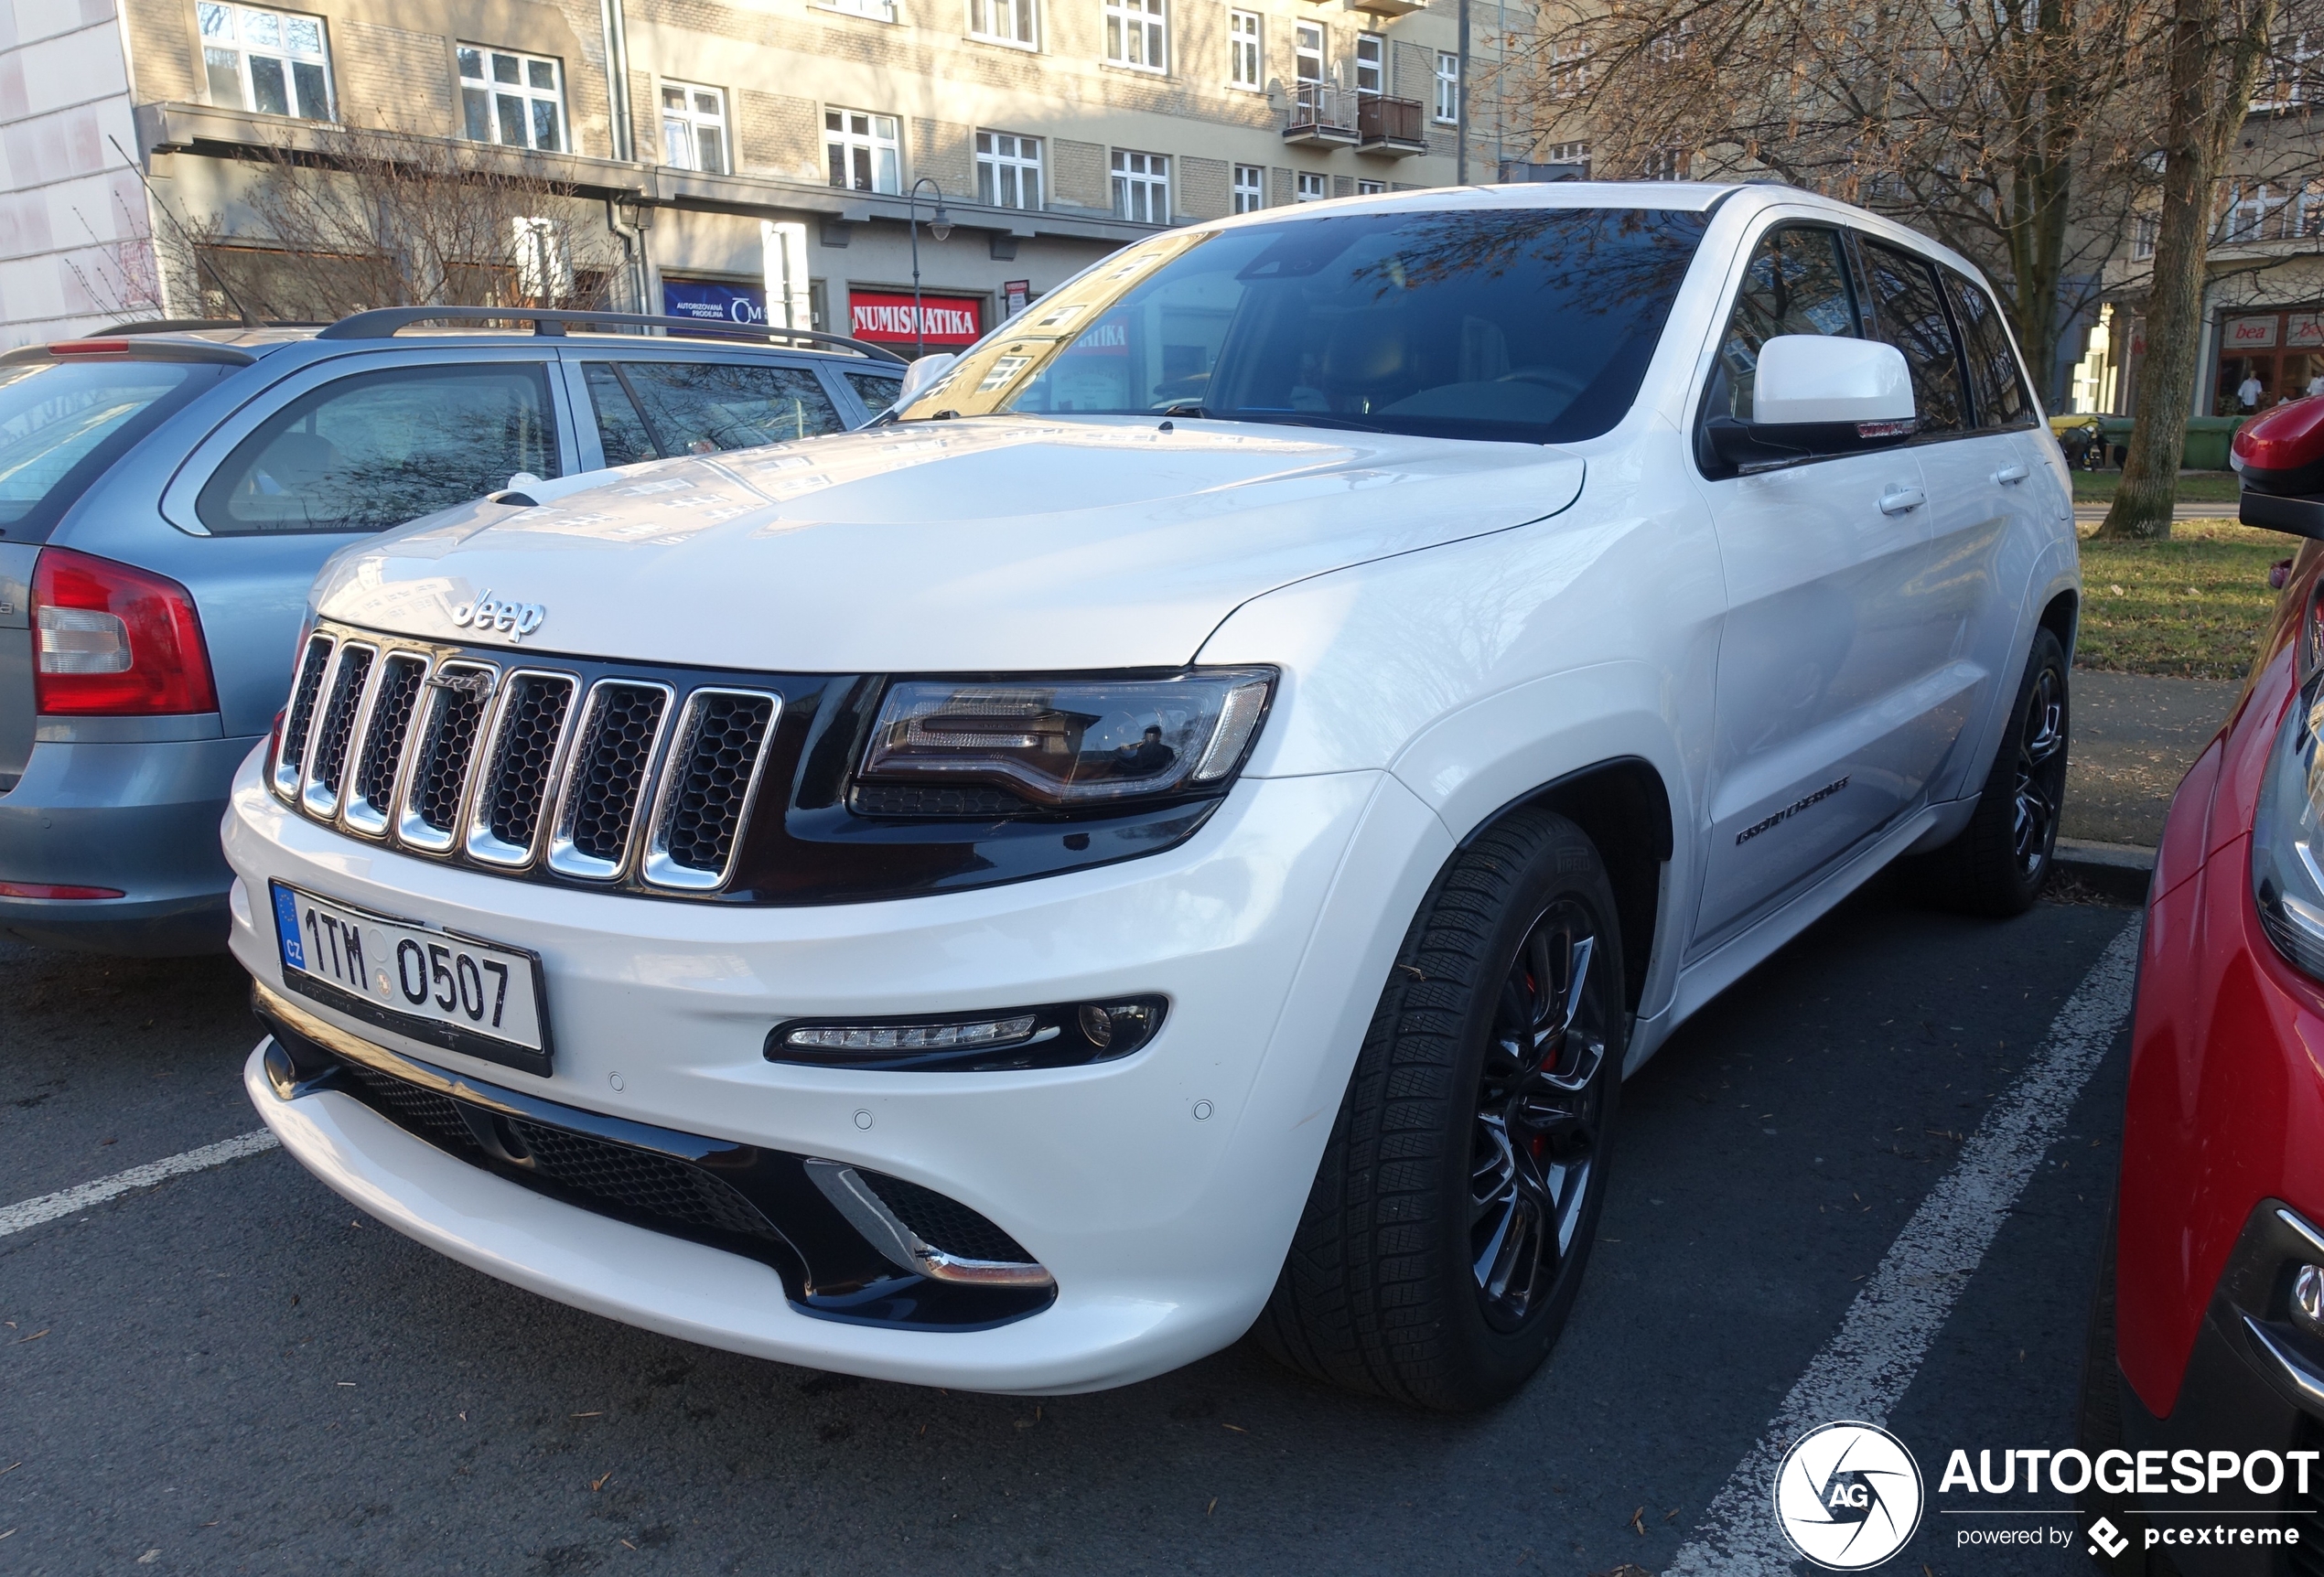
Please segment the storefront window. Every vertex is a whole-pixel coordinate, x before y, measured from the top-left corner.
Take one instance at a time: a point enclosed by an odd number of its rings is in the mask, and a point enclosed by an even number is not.
[[[2287,401],[2324,392],[2324,308],[2310,306],[2282,311],[2229,312],[2220,320],[2217,339],[2219,349],[2212,413],[2222,416],[2251,415]]]

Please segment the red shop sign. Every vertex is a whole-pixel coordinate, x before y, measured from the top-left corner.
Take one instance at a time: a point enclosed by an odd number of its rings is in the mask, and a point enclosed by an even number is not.
[[[922,337],[930,346],[964,347],[981,337],[981,298],[923,294],[920,300],[923,321],[920,334],[915,335],[912,296],[906,295],[850,291],[851,336],[873,342],[910,343]]]

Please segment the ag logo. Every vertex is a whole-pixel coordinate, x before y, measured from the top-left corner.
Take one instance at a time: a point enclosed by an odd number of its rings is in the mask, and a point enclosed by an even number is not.
[[[1774,1502],[1778,1523],[1792,1545],[1813,1564],[1834,1571],[1858,1571],[1877,1565],[1899,1550],[1915,1532],[1923,1510],[1923,1486],[1916,1463],[1903,1444],[1885,1430],[1859,1421],[1826,1423],[1799,1439],[1786,1454],[1775,1477]]]

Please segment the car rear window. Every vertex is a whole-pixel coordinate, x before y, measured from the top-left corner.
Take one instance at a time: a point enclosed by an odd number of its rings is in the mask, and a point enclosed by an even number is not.
[[[901,387],[900,375],[889,376],[868,372],[848,370],[843,374],[870,413],[876,415],[896,401]]]
[[[1103,262],[990,336],[904,414],[910,420],[952,413],[1166,413],[1479,439],[1565,443],[1608,432],[1627,413],[1705,227],[1699,212],[1593,208],[1328,214],[1159,238]]]
[[[0,539],[16,542],[43,541],[65,510],[103,470],[163,418],[231,369],[212,363],[109,359],[33,362],[0,367]]]

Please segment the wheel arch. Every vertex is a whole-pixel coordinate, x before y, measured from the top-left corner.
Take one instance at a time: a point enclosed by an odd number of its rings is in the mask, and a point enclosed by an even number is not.
[[[1559,776],[1507,802],[1469,829],[1458,842],[1463,851],[1511,815],[1532,809],[1550,810],[1578,825],[1598,849],[1614,892],[1623,953],[1626,1008],[1636,1014],[1642,1000],[1659,925],[1663,866],[1672,857],[1675,844],[1668,789],[1660,771],[1644,756],[1626,756],[1602,760]]]
[[[2053,595],[2043,607],[2037,620],[2039,627],[2050,629],[2058,638],[2067,656],[2070,666],[2073,658],[2079,610],[2079,592],[2070,585]]]

